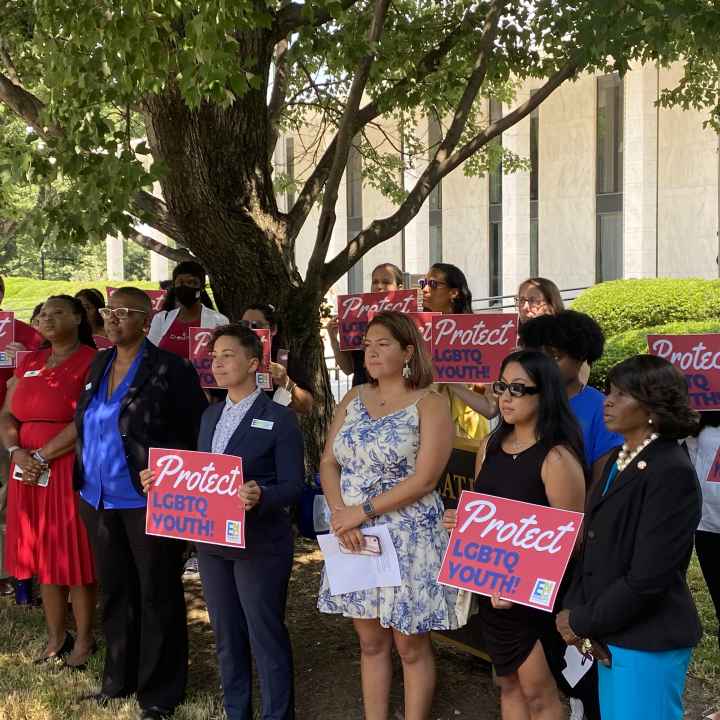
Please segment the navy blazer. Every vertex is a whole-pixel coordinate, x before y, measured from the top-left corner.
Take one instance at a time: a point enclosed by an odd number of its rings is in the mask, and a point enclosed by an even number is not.
[[[602,491],[618,450],[611,455],[605,467],[601,481],[591,490],[584,522],[584,541],[574,570],[572,584],[564,601],[565,607],[570,609],[570,626],[579,635],[634,650],[657,651],[685,648],[696,645],[702,634],[699,618],[685,577],[693,548],[694,533],[701,516],[701,495],[696,473],[686,451],[673,440],[659,439],[649,445],[642,454],[619,475],[603,497]]]
[[[241,456],[244,482],[253,480],[262,487],[261,502],[246,513],[245,539],[247,548],[241,549],[198,543],[199,551],[237,559],[249,552],[292,552],[293,538],[289,509],[299,498],[304,485],[304,448],[303,437],[293,410],[272,401],[261,392],[231,437],[225,450],[225,454]],[[211,452],[213,434],[226,402],[219,402],[209,407],[202,416],[198,447],[198,451]],[[269,430],[253,425],[253,419],[273,425]]]
[[[201,415],[207,407],[207,400],[200,384],[197,372],[189,362],[175,354],[158,348],[146,339],[141,349],[142,357],[136,374],[122,402],[118,424],[132,481],[138,493],[142,496],[143,491],[139,478],[140,471],[148,467],[149,447],[195,450]],[[84,414],[103,379],[105,372],[115,353],[112,349],[97,353],[90,367],[87,383],[78,401],[75,416],[77,432],[74,489],[81,489],[85,480],[82,460],[84,435],[83,426]]]

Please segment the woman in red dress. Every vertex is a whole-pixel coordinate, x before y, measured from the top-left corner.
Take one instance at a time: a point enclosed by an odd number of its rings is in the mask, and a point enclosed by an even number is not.
[[[82,667],[93,650],[92,620],[95,603],[95,573],[87,535],[78,513],[78,499],[73,487],[74,448],[76,435],[73,415],[95,350],[89,325],[80,301],[62,294],[47,299],[39,316],[39,329],[46,340],[45,346],[24,358],[15,372],[0,418],[0,439],[11,455],[11,466],[8,499],[5,565],[14,577],[38,576],[48,631],[47,647],[36,663],[65,657],[65,664],[73,668]],[[77,629],[77,638],[74,642],[66,628],[68,586]]]

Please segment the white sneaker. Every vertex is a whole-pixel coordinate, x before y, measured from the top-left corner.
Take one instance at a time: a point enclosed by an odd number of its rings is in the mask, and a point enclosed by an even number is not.
[[[580,699],[574,698],[569,698],[570,710],[571,710],[569,720],[584,720],[585,716],[584,711],[584,707],[583,703]]]

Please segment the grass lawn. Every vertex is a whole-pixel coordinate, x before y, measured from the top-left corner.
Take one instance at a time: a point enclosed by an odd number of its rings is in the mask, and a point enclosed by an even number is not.
[[[299,539],[289,597],[288,624],[294,648],[297,720],[362,720],[357,641],[349,621],[340,617],[319,614],[315,607],[322,563],[316,543]],[[41,610],[16,607],[9,599],[0,599],[0,720],[134,720],[137,707],[136,701],[115,701],[110,707],[102,709],[78,701],[78,696],[98,689],[102,655],[93,658],[87,671],[74,673],[55,667],[36,668],[30,662],[44,647],[44,626]],[[472,657],[438,645],[436,649],[438,672],[438,685],[431,715],[432,720],[498,720],[498,698],[487,667]],[[213,640],[198,581],[186,582],[189,616],[191,662],[188,699],[176,712],[173,720],[222,720],[223,715]],[[686,692],[686,719],[697,720],[720,709],[720,654],[717,641],[717,624],[702,576],[694,559],[690,574],[690,581],[707,633],[695,653]],[[396,661],[391,701],[391,719],[402,720],[402,688],[399,667]]]
[[[2,309],[15,312],[20,319],[28,321],[35,306],[52,295],[63,294],[75,295],[80,289],[92,287],[98,289],[106,296],[106,286],[117,287],[121,285],[128,285],[148,289],[159,289],[158,283],[146,281],[127,281],[109,280],[101,278],[91,282],[86,282],[55,280],[40,280],[32,278],[14,277],[5,277],[5,296]]]

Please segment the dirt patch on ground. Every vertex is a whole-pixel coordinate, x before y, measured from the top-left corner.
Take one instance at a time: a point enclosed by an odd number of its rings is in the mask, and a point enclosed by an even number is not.
[[[297,544],[295,566],[291,581],[288,612],[288,623],[293,643],[295,663],[297,720],[363,720],[358,647],[350,619],[322,614],[315,610],[323,559],[314,542],[299,540]],[[17,608],[9,598],[0,600],[0,719],[12,720],[133,720],[137,709],[135,701],[115,701],[111,707],[101,709],[77,702],[80,694],[98,688],[102,664],[102,653],[92,658],[88,671],[79,673],[32,666],[30,660],[40,652],[44,644],[44,625],[40,610]],[[438,682],[430,720],[498,720],[499,701],[488,664],[476,657],[442,644],[436,646]],[[220,720],[224,718],[213,638],[198,579],[186,581],[189,615],[191,667],[187,701],[176,712],[173,720]],[[686,695],[686,719],[697,720],[720,708],[719,698],[712,693],[711,686],[691,677]],[[390,716],[393,720],[402,720],[402,677],[400,665],[396,660]]]

